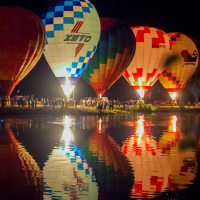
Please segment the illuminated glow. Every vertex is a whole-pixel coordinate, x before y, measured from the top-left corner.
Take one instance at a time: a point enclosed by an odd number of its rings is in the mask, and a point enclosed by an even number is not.
[[[173,132],[176,132],[176,127],[177,117],[173,115],[173,119],[171,120],[173,129]]]
[[[100,95],[100,99],[102,97],[101,93]]]
[[[101,127],[102,119],[100,118],[98,122],[99,122],[99,134],[101,131]]]
[[[169,94],[173,101],[174,100],[177,98],[177,92],[169,92]]]
[[[128,82],[132,87],[135,91],[141,87],[145,90],[151,89],[150,88],[157,80],[166,68],[164,64],[166,59],[172,52],[171,41],[168,35],[161,30],[152,27],[144,26],[139,26],[131,28],[136,38],[136,47],[135,54],[132,60],[123,75]],[[142,99],[145,94],[138,92]]]
[[[65,144],[64,149],[65,154],[68,151],[70,151],[69,146],[70,142],[74,141],[74,137],[72,133],[71,126],[72,126],[71,123],[72,120],[67,116],[66,117],[65,115],[63,124],[64,126],[63,133],[61,137],[62,144],[63,143]]]
[[[70,79],[66,78],[66,84],[65,85],[61,85],[62,88],[64,93],[67,97],[69,97],[75,86],[76,85],[71,85],[69,80]]]
[[[136,134],[137,132],[138,134],[138,143],[141,144],[141,140],[142,136],[144,133],[144,121],[143,116],[140,116],[140,118],[137,122]]]
[[[46,4],[46,6],[43,10],[41,17],[43,23],[46,30],[46,43],[45,48],[44,55],[48,63],[54,74],[58,78],[66,96],[74,89],[68,86],[63,86],[62,78],[69,78],[71,85],[76,85],[94,54],[96,50],[100,35],[100,21],[99,16],[94,6],[90,2],[89,0],[64,0],[60,1],[56,0],[50,4]]]
[[[140,98],[144,98],[144,88],[143,90],[141,86],[140,89],[135,90],[138,92],[138,93],[140,97]]]

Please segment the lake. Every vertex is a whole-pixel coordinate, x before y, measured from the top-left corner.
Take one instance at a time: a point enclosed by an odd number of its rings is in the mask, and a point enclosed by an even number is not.
[[[38,200],[42,199],[49,200],[76,200],[80,199],[91,200],[162,199],[199,199],[200,177],[199,162],[200,164],[200,145],[199,130],[200,118],[199,114],[189,113],[178,113],[174,114],[166,113],[155,113],[149,114],[137,113],[133,115],[83,116],[19,116],[15,118],[0,117],[0,200]]]

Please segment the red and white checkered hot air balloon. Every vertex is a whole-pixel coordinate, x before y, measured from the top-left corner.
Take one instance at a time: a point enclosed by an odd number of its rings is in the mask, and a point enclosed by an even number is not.
[[[133,59],[129,65],[127,69],[123,74],[125,78],[132,87],[132,88],[138,92],[140,97],[143,98],[145,94],[155,82],[163,72],[165,69],[165,64],[166,60],[170,55],[172,51],[171,41],[169,37],[166,33],[159,29],[151,27],[145,26],[139,26],[131,28],[136,38],[136,50]]]

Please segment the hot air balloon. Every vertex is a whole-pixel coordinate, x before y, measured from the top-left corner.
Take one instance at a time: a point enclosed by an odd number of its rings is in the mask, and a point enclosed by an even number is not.
[[[159,81],[168,92],[172,99],[173,100],[177,97],[177,93],[178,95],[186,85],[187,83],[194,73],[197,67],[198,59],[198,52],[196,47],[194,43],[188,36],[178,32],[174,32],[172,33],[168,33],[169,37],[171,38],[172,44],[172,48],[173,56],[178,57],[171,62],[169,62],[167,67],[163,74],[159,77]]]
[[[73,132],[74,126],[72,120],[66,115],[63,122],[64,127],[62,136],[60,140],[60,144],[58,147],[54,148],[45,165],[43,169],[43,175],[45,180],[45,184],[44,199],[48,199],[50,195],[52,199],[56,199],[58,196],[62,199],[82,199],[87,200],[91,199],[98,200],[98,190],[95,177],[94,176],[91,168],[88,164],[82,151],[79,146],[75,145]]]
[[[140,97],[143,98],[145,94],[148,90],[156,81],[163,72],[165,68],[164,64],[166,59],[171,53],[172,48],[171,43],[169,36],[161,30],[152,27],[144,26],[139,26],[131,28],[136,38],[136,49],[134,57],[126,70],[123,75],[128,82],[132,87],[133,89],[137,91]]]
[[[26,199],[33,200],[42,200],[43,198],[44,187],[44,183],[42,175],[42,171],[40,169],[38,165],[33,158],[21,144],[16,140],[14,135],[9,127],[9,123],[5,122],[1,119],[0,128],[0,175],[1,179],[0,184],[0,193],[1,199],[28,200]]]
[[[98,44],[97,49],[91,61],[86,69],[83,74],[83,79],[93,88],[98,97],[102,97],[106,90],[110,88],[121,76],[124,72],[131,60],[134,54],[135,50],[135,39],[134,35],[131,30],[127,25],[120,21],[112,18],[101,17],[100,19],[101,25],[101,29],[100,40]]]
[[[77,82],[89,63],[96,49],[99,40],[100,34],[100,22],[98,14],[96,10],[92,4],[87,0],[53,0],[49,1],[45,8],[41,17],[42,21],[45,26],[46,32],[46,45],[44,55],[47,61],[53,72],[59,81],[64,91],[65,95],[70,95]]]
[[[10,7],[4,6],[0,8],[0,69],[0,87],[6,96],[10,95],[15,87],[31,70],[36,64],[40,58],[43,52],[45,45],[45,30],[43,25],[39,17],[30,11],[23,8],[17,7]]]

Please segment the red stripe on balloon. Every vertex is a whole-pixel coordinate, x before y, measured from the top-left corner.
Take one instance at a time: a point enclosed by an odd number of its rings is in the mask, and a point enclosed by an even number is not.
[[[85,45],[83,44],[79,44],[76,49],[75,52],[75,58],[83,47]]]

